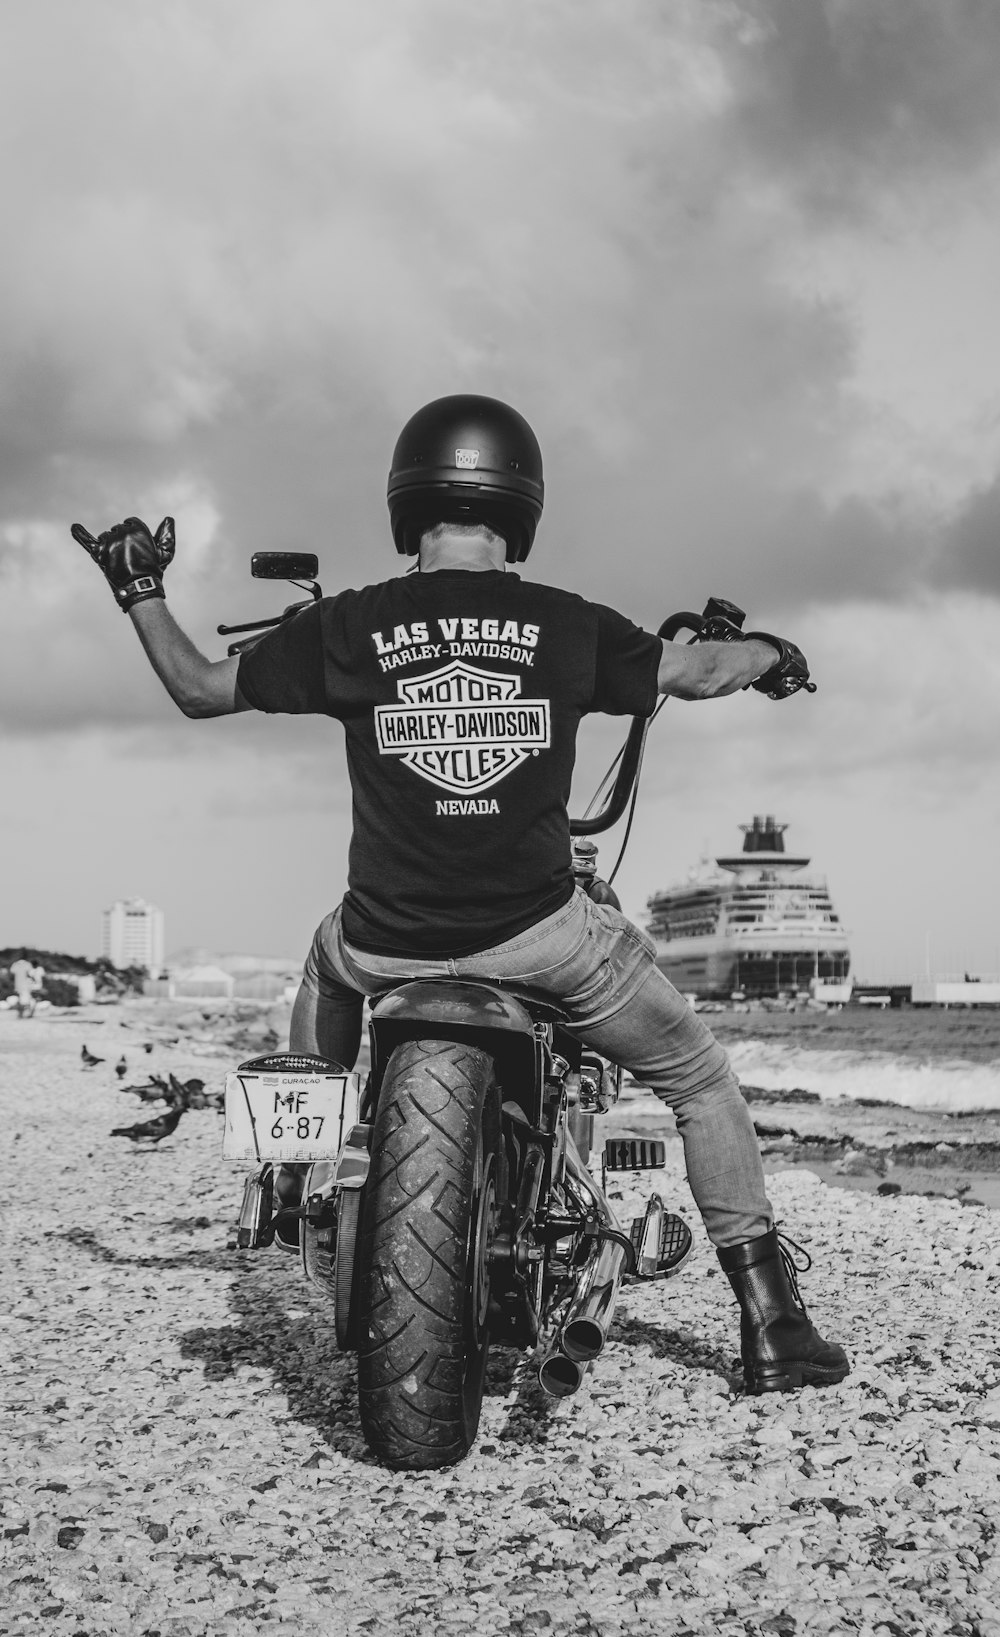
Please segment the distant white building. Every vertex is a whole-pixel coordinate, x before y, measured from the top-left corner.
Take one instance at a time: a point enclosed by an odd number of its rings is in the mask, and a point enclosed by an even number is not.
[[[233,981],[231,993],[234,999],[265,1002],[294,999],[301,978],[302,964],[301,958],[229,952],[224,953],[210,952],[201,946],[171,952],[169,963],[172,984],[177,980],[187,981],[190,969],[200,970],[210,967],[230,976]]]
[[[179,970],[172,964],[168,990],[170,998],[193,998],[202,999],[219,998],[231,1000],[234,994],[235,978],[215,964],[202,964]]]
[[[913,980],[911,999],[914,1006],[953,1006],[962,1007],[981,1006],[1000,1007],[1000,979],[969,979],[964,980],[950,979],[935,979]]]
[[[163,967],[164,953],[164,916],[160,909],[138,898],[117,901],[102,913],[102,935],[101,952],[115,967],[144,966],[154,979]]]

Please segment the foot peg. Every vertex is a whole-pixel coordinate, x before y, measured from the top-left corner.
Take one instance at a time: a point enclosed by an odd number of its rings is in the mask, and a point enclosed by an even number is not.
[[[652,1280],[668,1278],[679,1272],[691,1253],[693,1245],[692,1233],[686,1221],[677,1214],[666,1211],[660,1197],[654,1194],[648,1202],[644,1216],[632,1220],[630,1237],[635,1255],[635,1272],[631,1277],[642,1280]]]
[[[606,1171],[638,1171],[664,1168],[666,1163],[666,1143],[660,1140],[631,1138],[622,1138],[609,1141],[605,1146],[603,1160]]]

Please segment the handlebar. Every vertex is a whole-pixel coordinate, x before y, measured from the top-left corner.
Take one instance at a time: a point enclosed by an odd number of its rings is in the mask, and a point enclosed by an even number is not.
[[[570,819],[571,836],[588,836],[610,829],[623,815],[631,798],[641,764],[645,741],[652,718],[636,716],[632,720],[620,757],[620,762],[615,782],[602,809],[595,816]],[[679,612],[667,618],[659,627],[656,634],[660,639],[672,641],[685,629],[692,633],[691,641],[696,641],[709,620],[723,619],[740,631],[746,614],[734,604],[711,597],[701,615],[688,611]]]
[[[322,597],[322,590],[317,582],[307,582],[311,594],[309,598],[303,599],[286,607],[280,615],[261,618],[246,622],[228,625],[219,623],[217,630],[218,635],[234,635],[240,633],[255,633],[229,645],[226,652],[230,658],[252,647],[267,629],[273,628],[287,620]]]
[[[611,828],[622,816],[628,804],[638,772],[651,718],[633,717],[621,755],[618,773],[613,787],[602,809],[595,816],[570,819],[570,836],[586,836],[596,834]]]

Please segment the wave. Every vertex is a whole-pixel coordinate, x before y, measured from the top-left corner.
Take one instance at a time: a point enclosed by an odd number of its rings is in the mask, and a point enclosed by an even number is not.
[[[807,1050],[781,1043],[751,1039],[729,1044],[728,1052],[733,1067],[742,1083],[772,1090],[804,1089],[818,1094],[822,1100],[874,1100],[920,1109],[960,1112],[1000,1108],[1000,1068],[957,1060],[922,1063],[848,1050]]]

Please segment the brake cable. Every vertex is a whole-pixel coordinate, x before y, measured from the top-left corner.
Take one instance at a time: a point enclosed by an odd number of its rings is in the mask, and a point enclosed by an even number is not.
[[[702,616],[686,613],[674,615],[660,626],[657,635],[672,640],[680,630],[687,628],[693,632],[686,645],[691,645],[699,640],[706,619],[710,611],[722,613],[727,617],[738,616],[740,624],[744,615],[733,605],[711,598]],[[649,717],[641,740],[624,835],[616,862],[607,880],[608,886],[612,885],[623,861],[630,837],[637,801],[648,730],[662,709],[669,695],[663,694]],[[621,760],[625,749],[624,744],[618,752],[593,799],[587,808],[584,817],[588,817],[595,802],[601,794]]]
[[[624,742],[620,747],[595,791],[583,814],[583,818],[589,818],[596,805],[603,797],[623,757],[625,748]]]
[[[641,774],[645,752],[646,734],[644,734],[631,795],[627,820],[618,856],[611,872],[607,879],[608,885],[612,885],[623,861],[626,849],[629,841],[636,808]],[[648,721],[646,733],[662,709],[668,696],[663,694]],[[619,759],[623,752],[619,751]]]

